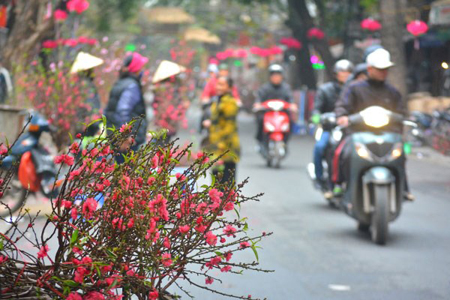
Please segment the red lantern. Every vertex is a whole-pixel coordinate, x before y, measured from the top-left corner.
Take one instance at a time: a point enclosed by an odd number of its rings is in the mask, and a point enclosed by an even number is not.
[[[88,38],[87,44],[93,46],[97,44],[98,42],[98,40],[94,38],[90,38],[89,40]]]
[[[247,51],[244,49],[238,49],[235,53],[237,58],[246,58],[248,55]]]
[[[220,60],[226,60],[228,57],[226,53],[224,52],[218,52],[216,55],[217,59]]]
[[[64,45],[70,47],[75,47],[77,46],[79,42],[78,39],[74,39],[70,38],[72,39],[67,39],[64,41]]]
[[[364,19],[361,23],[361,28],[372,32],[379,31],[382,27],[381,23],[371,18],[366,18],[368,19]]]
[[[324,39],[325,35],[323,31],[321,29],[314,27],[310,29],[309,29],[307,33],[308,38],[311,39],[317,39],[319,40]]]
[[[59,10],[55,10],[54,15],[54,19],[57,21],[63,21],[67,19],[68,15],[66,11],[58,9]]]
[[[291,37],[286,37],[288,38],[284,38],[280,39],[280,43],[287,46],[287,47],[295,49],[301,49],[302,47],[302,43],[296,39]]]
[[[90,4],[87,0],[69,0],[67,3],[67,8],[70,12],[74,12],[74,11],[80,14],[87,10],[89,8]]]
[[[88,44],[89,40],[87,37],[81,36],[79,37],[78,38],[78,43],[83,44]]]
[[[283,53],[283,51],[280,47],[276,46],[274,46],[269,49],[269,50],[272,56],[273,55],[278,55]]]
[[[255,55],[259,55],[261,52],[261,48],[257,47],[251,47],[250,49],[250,53]]]
[[[418,36],[425,34],[428,30],[428,25],[424,22],[420,20],[416,20],[411,22],[407,25],[407,30],[413,35],[417,37]]]
[[[6,27],[7,23],[7,7],[4,5],[0,5],[0,28],[2,28]]]
[[[58,47],[58,42],[53,40],[47,40],[42,43],[43,48],[48,49],[53,49]]]
[[[224,52],[227,57],[227,58],[232,57],[235,55],[235,51],[234,50],[229,48],[230,49],[226,49]]]

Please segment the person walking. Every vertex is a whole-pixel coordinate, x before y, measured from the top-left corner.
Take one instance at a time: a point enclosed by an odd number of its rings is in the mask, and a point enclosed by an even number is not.
[[[214,169],[213,173],[216,177],[220,173],[222,174],[221,183],[232,182],[236,182],[236,174],[237,164],[240,158],[240,141],[238,133],[237,116],[239,109],[238,103],[232,95],[233,80],[228,77],[222,76],[218,78],[216,88],[217,92],[217,96],[213,98],[209,113],[209,118],[203,122],[204,127],[209,129],[209,143],[205,149],[213,154],[214,158],[220,158],[219,164]]]

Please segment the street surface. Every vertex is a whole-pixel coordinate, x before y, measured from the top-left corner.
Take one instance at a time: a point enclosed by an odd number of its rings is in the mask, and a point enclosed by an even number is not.
[[[417,198],[416,203],[406,203],[398,220],[390,225],[390,237],[386,246],[377,246],[370,239],[369,235],[357,231],[355,222],[337,209],[332,209],[313,187],[306,173],[306,166],[310,162],[313,145],[313,138],[294,136],[290,144],[290,154],[280,169],[268,169],[260,156],[254,150],[254,122],[252,117],[243,113],[240,118],[240,132],[243,152],[242,160],[238,166],[238,174],[240,181],[250,176],[250,182],[245,189],[247,195],[265,193],[260,202],[245,205],[241,214],[250,218],[250,228],[255,235],[273,231],[274,235],[262,241],[259,253],[262,269],[275,270],[274,274],[247,272],[242,276],[226,274],[212,274],[224,279],[223,284],[215,282],[212,287],[227,293],[278,300],[352,299],[379,300],[450,299],[450,158],[441,156],[429,149],[411,156],[407,167],[413,192]],[[226,299],[224,297],[184,285],[197,299],[206,300]],[[249,250],[233,258],[251,261],[255,259],[253,252]],[[187,139],[193,140],[194,132],[183,132],[181,144]],[[191,129],[198,123],[196,114],[191,120]],[[46,207],[48,203],[37,200],[38,207]],[[50,244],[50,252],[55,251],[56,245]],[[42,218],[37,225],[44,226]]]
[[[377,246],[371,240],[369,235],[356,231],[356,222],[338,210],[330,208],[319,192],[314,189],[305,169],[311,159],[313,140],[308,137],[294,137],[290,144],[290,154],[279,170],[266,168],[265,163],[254,149],[254,118],[241,114],[240,133],[243,153],[241,162],[238,166],[238,175],[240,180],[251,177],[246,190],[247,195],[265,193],[260,202],[248,205],[242,214],[250,218],[250,227],[256,233],[273,231],[274,235],[260,243],[263,248],[259,253],[262,268],[276,271],[270,274],[246,272],[243,276],[226,276],[221,290],[231,293],[278,300],[352,299],[379,300],[450,299],[450,159],[428,150],[410,156],[407,167],[412,190],[417,199],[414,203],[406,203],[398,220],[390,225],[390,237],[386,246]],[[197,299],[225,299],[219,296],[196,291]],[[244,257],[249,260],[255,259],[250,249]]]

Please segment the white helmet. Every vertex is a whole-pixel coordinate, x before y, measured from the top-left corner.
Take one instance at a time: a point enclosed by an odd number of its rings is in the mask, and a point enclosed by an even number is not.
[[[213,73],[217,74],[219,70],[217,65],[215,64],[210,64],[208,67],[208,71],[209,73]]]
[[[277,64],[273,64],[271,65],[270,65],[268,69],[270,74],[277,73],[281,73],[281,75],[284,71],[283,67],[281,65]]]
[[[334,72],[335,74],[339,72],[353,72],[354,67],[353,63],[348,60],[344,59],[337,61],[334,66]]]

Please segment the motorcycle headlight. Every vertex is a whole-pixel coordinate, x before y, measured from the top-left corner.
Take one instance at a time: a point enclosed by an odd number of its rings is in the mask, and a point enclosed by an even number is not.
[[[365,145],[364,145],[360,143],[355,143],[355,149],[358,156],[366,160],[372,161],[373,160],[370,152]]]
[[[320,140],[323,133],[323,131],[322,127],[318,127],[315,134],[315,140],[318,141]]]
[[[402,143],[396,143],[391,153],[391,159],[393,160],[398,158],[402,156],[403,152],[403,147]]]
[[[341,141],[341,140],[343,136],[343,132],[340,130],[334,130],[332,133],[333,140],[337,141],[337,142]]]
[[[389,124],[390,120],[389,111],[381,107],[377,106],[372,106],[359,113],[362,117],[365,124],[370,127],[376,128],[380,128],[385,126]]]
[[[267,123],[265,125],[266,131],[271,132],[275,131],[275,126],[273,124]]]

